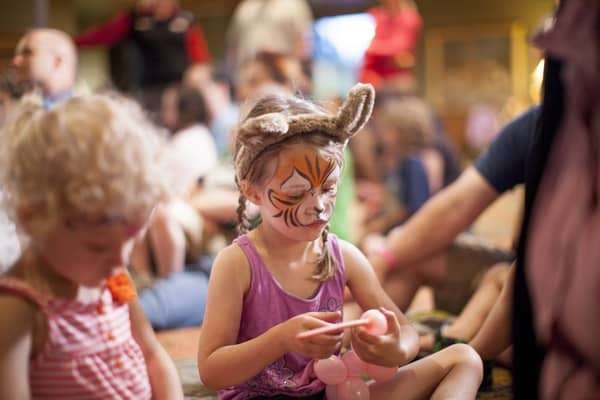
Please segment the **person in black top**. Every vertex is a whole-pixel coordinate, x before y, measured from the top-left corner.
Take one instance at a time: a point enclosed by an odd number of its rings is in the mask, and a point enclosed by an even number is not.
[[[420,285],[431,283],[432,277],[440,277],[439,271],[430,271],[418,264],[446,250],[454,241],[457,236],[471,225],[481,213],[503,193],[524,182],[526,161],[540,113],[540,107],[533,107],[504,128],[493,143],[488,151],[479,158],[473,166],[465,170],[457,180],[434,196],[411,218],[400,228],[395,229],[388,235],[384,249],[369,254],[370,260],[381,279],[387,276],[391,279],[399,279],[403,282],[402,289],[394,297],[401,308],[406,308]]]
[[[109,59],[112,80],[116,87],[123,91],[134,94],[141,94],[143,104],[152,111],[157,111],[162,93],[166,87],[180,82],[186,69],[193,65],[201,65],[212,61],[201,27],[197,24],[194,16],[191,12],[181,9],[177,0],[147,0],[137,1],[135,7],[121,12],[102,25],[91,28],[75,38],[75,43],[80,47],[86,47],[102,45],[109,46]]]
[[[492,144],[486,153],[483,154],[475,163],[474,167],[485,180],[500,194],[512,189],[516,186],[525,182],[527,159],[527,154],[530,149],[536,126],[538,120],[540,115],[541,107],[536,105],[507,125]]]

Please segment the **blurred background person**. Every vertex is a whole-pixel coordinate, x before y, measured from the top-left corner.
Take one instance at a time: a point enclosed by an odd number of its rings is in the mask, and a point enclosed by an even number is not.
[[[225,68],[224,62],[216,65],[193,65],[186,70],[183,81],[183,85],[195,88],[202,94],[207,105],[209,117],[209,128],[213,135],[220,158],[226,159],[229,155],[232,132],[239,119],[239,107],[235,99],[235,95],[232,81]]]
[[[22,96],[25,90],[25,86],[17,82],[15,74],[11,72],[8,72],[0,76],[0,128],[1,128],[13,109],[16,103]]]
[[[121,12],[104,24],[90,29],[77,37],[75,41],[78,46],[83,47],[103,45],[110,46],[110,62],[113,84],[122,91],[140,95],[143,103],[150,111],[158,112],[162,91],[170,85],[180,82],[187,67],[193,64],[201,64],[209,62],[211,58],[201,27],[196,23],[193,14],[180,8],[178,0],[139,0],[132,9]]]
[[[56,104],[67,99],[72,96],[77,76],[77,54],[75,46],[71,37],[63,31],[52,29],[40,28],[31,30],[20,39],[16,47],[14,57],[12,62],[15,69],[18,82],[41,92],[45,108],[49,109]]]
[[[361,197],[367,206],[364,234],[384,234],[391,228],[403,222],[416,212],[432,195],[452,182],[458,175],[460,170],[455,153],[448,143],[444,133],[439,126],[430,107],[421,99],[413,95],[387,94],[380,95],[377,105],[372,129],[376,144],[375,151],[379,169],[379,182],[361,183]]]
[[[296,58],[303,63],[310,63],[311,45],[311,31],[313,20],[312,12],[306,0],[242,0],[237,6],[232,17],[227,33],[227,55],[231,73],[236,76],[240,67],[263,51],[285,54]]]
[[[203,216],[194,207],[190,199],[202,188],[204,179],[217,163],[217,151],[212,137],[207,128],[208,110],[202,95],[194,88],[177,86],[167,89],[163,95],[163,124],[173,132],[165,150],[165,166],[170,177],[170,184],[179,195],[168,203],[159,206],[152,217],[147,233],[137,241],[133,251],[132,266],[136,273],[137,283],[143,287],[140,296],[140,303],[153,326],[157,329],[162,329],[201,325],[204,312],[203,302],[205,297],[211,259],[203,259],[206,254],[202,245],[204,230]]]
[[[15,225],[6,213],[3,204],[3,195],[2,189],[0,186],[0,274],[6,271],[19,257],[21,250],[20,240]],[[14,73],[6,73],[0,77],[0,135],[2,134],[1,130],[11,113],[16,104],[23,94],[25,88],[17,83]]]
[[[375,21],[375,34],[365,54],[360,76],[360,81],[372,83],[375,87],[383,87],[392,83],[404,87],[414,87],[415,83],[414,70],[416,63],[416,49],[423,27],[423,21],[414,0],[380,0],[380,5],[369,10]]]
[[[270,86],[279,88],[290,93],[299,92],[306,94],[310,94],[310,80],[304,73],[301,67],[299,59],[288,54],[268,51],[260,51],[254,57],[249,59],[241,65],[239,72],[237,90],[238,101],[242,102],[254,99],[258,93],[266,87]]]

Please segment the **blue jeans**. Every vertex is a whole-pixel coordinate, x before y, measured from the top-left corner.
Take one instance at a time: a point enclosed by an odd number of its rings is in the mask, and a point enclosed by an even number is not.
[[[158,330],[169,329],[201,325],[204,315],[208,285],[208,276],[205,272],[197,271],[182,271],[160,280],[153,286],[144,290],[140,293],[139,300],[142,307],[153,328]]]

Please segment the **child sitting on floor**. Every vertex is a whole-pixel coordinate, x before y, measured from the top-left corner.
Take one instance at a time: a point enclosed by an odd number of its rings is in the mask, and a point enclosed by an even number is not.
[[[127,262],[135,237],[143,232],[154,205],[166,195],[166,187],[159,162],[162,143],[153,127],[134,103],[114,96],[89,95],[73,98],[49,111],[33,98],[25,100],[0,136],[0,174],[7,208],[30,241],[22,256],[7,274],[0,278],[0,399],[180,399],[184,397],[173,363],[157,341],[135,298],[135,292],[123,267]]]
[[[366,362],[389,367],[400,367],[390,381],[370,384],[371,399],[475,398],[481,378],[481,359],[468,345],[457,344],[411,364],[418,351],[417,332],[384,292],[365,256],[352,245],[329,233],[328,226],[335,202],[343,161],[344,145],[370,118],[375,90],[369,85],[356,85],[337,115],[330,115],[311,103],[294,97],[270,96],[260,99],[238,129],[235,156],[236,177],[241,193],[239,215],[243,235],[218,255],[212,271],[198,358],[200,375],[205,385],[218,391],[221,399],[261,399],[266,397],[323,399],[326,385],[316,377],[313,368],[314,360],[327,358],[339,352],[342,341],[341,332],[322,334],[305,339],[297,337],[300,333],[341,320],[345,285],[363,309],[381,309],[387,319],[388,331],[382,336],[371,335],[363,328],[353,328],[352,345],[357,355]],[[246,199],[259,207],[261,220],[257,227],[245,233],[251,227],[245,215]]]

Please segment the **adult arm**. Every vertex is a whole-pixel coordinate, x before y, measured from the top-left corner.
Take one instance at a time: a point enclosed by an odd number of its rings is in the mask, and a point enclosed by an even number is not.
[[[75,43],[79,46],[98,46],[100,45],[111,46],[124,39],[127,35],[131,28],[131,12],[121,12],[105,23],[90,29],[75,38]]]
[[[181,226],[175,217],[169,205],[160,204],[157,208],[152,218],[152,221],[148,231],[151,246],[150,250],[154,256],[157,267],[157,273],[160,278],[165,278],[176,272],[184,270],[186,245],[185,235]]]
[[[527,156],[540,112],[540,107],[533,107],[505,127],[498,135],[487,152],[476,161],[475,166],[468,169],[451,185],[432,198],[403,228],[392,232],[388,238],[388,251],[374,257],[372,263],[381,276],[390,268],[414,264],[447,248],[458,234],[472,223],[482,211],[502,193],[524,182]]]
[[[185,41],[186,51],[188,56],[190,60],[193,64],[199,64],[206,63],[211,61],[211,56],[207,45],[204,36],[202,29],[197,25],[195,24],[190,27],[186,33],[185,37]]]
[[[378,272],[413,264],[435,255],[447,248],[452,244],[456,236],[470,226],[485,208],[489,206],[500,194],[482,177],[476,169],[471,167],[464,172],[456,181],[433,197],[403,226],[392,231],[386,240],[387,254],[374,254],[371,259],[374,267]]]
[[[190,202],[198,211],[202,216],[218,223],[226,223],[237,220],[237,208],[239,204],[239,193],[232,189],[211,187],[199,191],[193,194]]]

